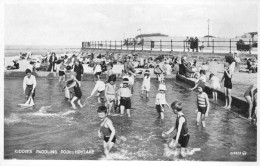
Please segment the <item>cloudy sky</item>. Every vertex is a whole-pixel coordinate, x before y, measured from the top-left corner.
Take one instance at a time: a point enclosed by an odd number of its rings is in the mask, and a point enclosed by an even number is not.
[[[109,2],[105,1],[83,3],[79,2],[75,3],[44,3],[41,1],[38,3],[5,3],[4,8],[4,21],[5,45],[80,45],[82,41],[99,40],[121,40],[125,37],[133,37],[139,34],[138,29],[141,29],[141,33],[153,33],[157,32],[173,36],[202,36],[207,35],[207,20],[210,19],[210,34],[219,37],[234,37],[250,31],[257,31],[257,5],[256,1],[240,1],[239,3],[234,1],[220,1],[214,0],[206,1],[202,0],[195,3],[189,0],[178,2],[162,1],[129,1],[125,0],[121,1],[111,0]]]

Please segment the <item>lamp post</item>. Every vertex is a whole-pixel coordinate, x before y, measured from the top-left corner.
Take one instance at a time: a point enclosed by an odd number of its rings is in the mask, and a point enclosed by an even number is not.
[[[210,19],[207,20],[208,24],[208,48],[209,46],[209,27]]]

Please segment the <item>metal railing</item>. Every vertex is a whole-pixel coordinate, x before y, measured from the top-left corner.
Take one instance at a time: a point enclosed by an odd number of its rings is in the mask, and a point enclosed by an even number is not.
[[[186,41],[173,41],[175,40],[165,41],[160,40],[158,41],[149,41],[137,42],[115,41],[94,41],[82,42],[82,49],[90,48],[97,49],[121,50],[140,50],[161,51],[181,51],[185,52],[189,51],[194,52],[202,52],[223,53],[230,53],[237,50],[237,40],[227,40],[217,41],[213,39],[212,40],[208,42],[207,40],[198,42],[200,43],[204,42],[203,43],[204,48],[202,50],[200,49],[202,45],[200,45],[192,50]],[[244,41],[244,45],[249,45],[248,49],[243,50],[251,54],[252,43],[250,39],[248,41]]]

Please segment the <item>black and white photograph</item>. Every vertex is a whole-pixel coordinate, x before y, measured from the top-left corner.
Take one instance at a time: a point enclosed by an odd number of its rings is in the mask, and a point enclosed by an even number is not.
[[[2,93],[3,99],[2,121],[3,131],[2,140],[3,162],[15,161],[19,166],[19,161],[51,161],[55,160],[68,161],[101,161],[109,165],[114,163],[106,162],[126,161],[130,162],[137,161],[160,161],[166,164],[171,164],[207,162],[257,165],[257,99],[259,1],[232,1],[207,0],[161,1],[157,0],[147,1],[114,0],[108,1],[24,1],[2,1],[3,50],[2,55],[3,73]]]

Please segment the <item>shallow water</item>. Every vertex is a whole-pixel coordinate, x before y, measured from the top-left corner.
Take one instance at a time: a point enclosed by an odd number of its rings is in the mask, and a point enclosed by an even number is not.
[[[117,140],[117,144],[112,148],[111,155],[111,159],[118,160],[189,160],[212,161],[256,161],[256,127],[245,120],[239,117],[236,113],[225,110],[220,107],[224,104],[220,102],[218,105],[211,103],[211,108],[209,116],[206,120],[206,128],[196,127],[195,123],[196,93],[189,91],[178,83],[173,79],[166,81],[167,90],[166,97],[169,103],[177,99],[182,101],[184,106],[183,111],[187,119],[190,137],[188,149],[198,148],[202,149],[189,155],[184,158],[174,155],[174,152],[164,147],[166,140],[160,136],[162,132],[167,130],[174,125],[176,116],[166,107],[164,120],[157,119],[157,114],[154,104],[158,86],[157,80],[151,80],[151,90],[149,94],[149,100],[140,97],[141,80],[136,80],[134,87],[135,90],[132,99],[132,105],[131,118],[116,116],[110,117],[114,124],[116,130]],[[70,104],[64,99],[61,84],[60,86],[57,79],[37,79],[37,85],[35,102],[36,106],[31,109],[22,109],[16,105],[25,102],[22,87],[22,78],[5,78],[4,123],[4,155],[5,159],[44,159],[93,160],[103,159],[103,140],[98,137],[97,132],[100,122],[97,116],[96,110],[99,105],[95,97],[88,100],[85,108],[76,110],[72,110]],[[83,100],[90,94],[94,85],[94,81],[82,81]],[[15,150],[32,150],[32,153],[21,153]],[[37,150],[47,150],[45,151],[36,151]]]

